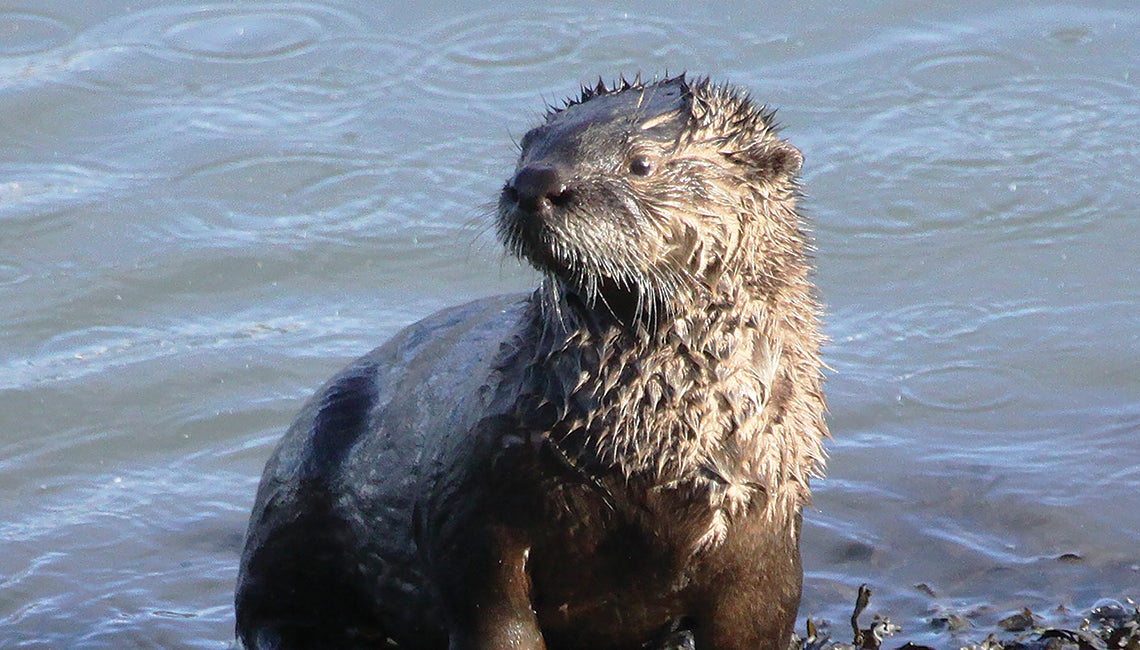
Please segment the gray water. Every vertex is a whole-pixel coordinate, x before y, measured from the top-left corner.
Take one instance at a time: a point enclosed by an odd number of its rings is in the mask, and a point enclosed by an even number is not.
[[[806,210],[814,221],[821,293],[829,308],[830,476],[817,483],[803,538],[807,579],[802,613],[829,619],[841,634],[860,581],[876,588],[871,608],[904,625],[906,638],[954,646],[1017,607],[1079,615],[1102,597],[1140,597],[1140,12],[1133,1],[1097,5],[964,2],[942,10],[906,2],[689,8],[511,5],[469,10],[459,3],[299,2],[184,3],[173,0],[15,0],[0,7],[0,648],[228,647],[232,634],[231,597],[241,539],[262,464],[302,401],[335,370],[414,320],[448,304],[531,286],[534,274],[503,255],[487,224],[488,207],[512,167],[515,141],[545,110],[599,76],[687,70],[744,85],[779,111],[785,135],[805,152]],[[975,627],[952,637],[931,624],[951,612],[968,616]]]

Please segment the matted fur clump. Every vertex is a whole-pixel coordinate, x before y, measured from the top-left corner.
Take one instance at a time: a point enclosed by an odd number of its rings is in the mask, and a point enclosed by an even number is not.
[[[340,373],[306,406],[266,467],[250,526],[237,594],[239,636],[251,647],[367,646],[381,641],[411,648],[631,648],[665,644],[680,634],[691,634],[699,648],[786,648],[800,594],[799,521],[811,478],[822,473],[824,418],[817,305],[810,282],[809,247],[796,206],[801,155],[777,135],[771,114],[737,88],[680,77],[587,87],[523,137],[517,167],[501,192],[495,224],[507,248],[544,273],[542,285],[529,297],[485,299],[429,317]]]

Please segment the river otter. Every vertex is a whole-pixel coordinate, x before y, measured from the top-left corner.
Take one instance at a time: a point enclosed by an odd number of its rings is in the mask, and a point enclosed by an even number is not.
[[[587,87],[523,137],[518,167],[500,194],[496,226],[506,246],[546,275],[533,295],[485,299],[429,316],[339,373],[310,401],[274,452],[261,481],[243,553],[236,597],[237,633],[247,648],[390,647],[425,649],[625,649],[652,647],[685,629],[700,650],[786,649],[800,596],[802,575],[798,545],[801,509],[809,497],[809,478],[822,472],[824,424],[817,304],[813,296],[807,243],[796,207],[800,153],[776,135],[771,115],[735,88],[680,77]]]

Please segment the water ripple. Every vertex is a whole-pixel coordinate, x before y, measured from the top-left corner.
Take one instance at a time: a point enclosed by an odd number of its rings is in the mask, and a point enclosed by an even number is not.
[[[1016,386],[1023,385],[1011,370],[967,363],[955,363],[927,367],[902,378],[902,396],[906,399],[927,407],[941,410],[970,413],[996,410],[1010,403],[1019,396]]]
[[[490,227],[478,205],[493,201],[499,180],[488,182],[487,173],[476,160],[494,160],[494,146],[486,140],[457,138],[432,146],[409,147],[406,151],[388,152],[385,164],[377,164],[374,154],[350,154],[307,152],[248,156],[212,162],[190,170],[175,182],[181,216],[158,226],[180,240],[191,242],[206,240],[247,245],[251,241],[296,244],[325,240],[360,242],[372,238],[391,239],[396,231],[410,231],[423,238],[473,226]]]
[[[213,162],[190,171],[177,181],[178,192],[192,207],[183,218],[164,224],[176,236],[191,242],[206,234],[215,243],[228,240],[245,244],[252,240],[287,242],[350,233],[359,229],[384,201],[379,190],[389,171],[372,167],[359,160],[329,154],[297,153],[280,155],[260,155]]]
[[[12,219],[25,219],[35,222],[50,219],[54,213],[62,208],[98,201],[117,191],[130,187],[148,175],[117,170],[79,163],[45,164],[28,163],[19,165],[0,165],[0,178],[7,179],[0,184],[0,219],[5,224],[6,236],[12,236],[10,229]]]
[[[24,12],[7,10],[0,12],[0,57],[22,56],[42,53],[62,46],[73,39],[77,30],[70,24],[57,17],[42,13]]]
[[[314,3],[290,3],[251,2],[238,4],[190,5],[168,5],[131,13],[124,17],[103,24],[89,34],[91,39],[101,43],[103,34],[113,34],[116,41],[141,45],[160,55],[181,59],[261,61],[291,57],[304,51],[318,41],[359,34],[366,30],[358,17],[350,12]]]
[[[1119,173],[1105,174],[1101,169],[1135,167],[1135,148],[1121,147],[1120,134],[1140,129],[1140,90],[1135,85],[1111,80],[1073,76],[1032,75],[975,84],[973,90],[949,105],[942,97],[917,96],[860,121],[850,145],[833,147],[827,172],[858,174],[882,196],[897,197],[888,205],[862,204],[858,192],[843,198],[851,213],[865,212],[859,219],[827,220],[821,228],[860,238],[930,237],[941,233],[978,231],[988,237],[1050,243],[1082,235],[1135,192],[1120,182]],[[1057,88],[1067,88],[1064,97],[1057,97]],[[1041,111],[1043,105],[1054,105],[1057,110]]]
[[[584,74],[636,72],[658,59],[664,65],[677,58],[679,44],[685,41],[675,20],[644,15],[633,16],[619,12],[603,17],[595,13],[587,16],[575,11],[546,9],[529,14],[497,10],[468,14],[424,32],[420,40],[431,45],[413,62],[409,80],[432,92],[449,96],[477,98],[534,97],[544,93],[564,93],[566,79]],[[596,59],[598,51],[605,51],[610,68],[600,71],[596,64],[582,65]]]
[[[908,305],[890,311],[838,310],[831,314],[829,329],[838,344],[834,352],[838,355],[857,355],[857,365],[872,365],[871,360],[886,353],[888,348],[898,350],[900,343],[921,345],[928,354],[935,349],[971,348],[973,344],[963,339],[974,335],[991,323],[1040,313],[1041,307],[1029,303],[990,303],[934,302]]]
[[[5,262],[0,262],[0,287],[14,286],[23,282],[30,277],[24,269],[17,265]]]
[[[995,313],[1001,313],[992,306],[979,304],[945,303],[934,303],[908,306],[883,316],[882,321],[887,332],[894,341],[906,340],[915,337],[940,341],[948,341],[960,337],[976,333],[984,323],[991,319]]]
[[[408,78],[421,87],[440,94],[465,97],[512,94],[533,96],[537,89],[547,87],[548,75],[542,74],[542,70],[561,64],[574,54],[578,46],[578,37],[566,19],[568,13],[557,20],[515,17],[507,21],[501,11],[465,15],[455,20],[443,23],[422,34],[422,42],[431,45],[420,50],[420,59],[412,62]],[[519,77],[520,71],[529,71],[528,79]]]
[[[963,92],[984,83],[992,83],[992,79],[1006,79],[1024,74],[1033,69],[1031,63],[1024,57],[1007,50],[967,49],[938,52],[918,58],[912,62],[906,78],[914,87],[944,96],[949,95],[959,99]]]
[[[91,327],[62,333],[44,342],[37,351],[26,358],[14,358],[0,361],[0,389],[17,389],[39,384],[72,380],[105,372],[110,369],[185,354],[188,350],[240,347],[266,338],[291,334],[301,327],[293,318],[280,318],[264,321],[216,321],[179,323],[165,327]]]
[[[231,589],[236,550],[189,544],[187,531],[211,530],[215,537],[240,538],[245,508],[217,507],[227,501],[229,485],[252,491],[251,481],[242,476],[174,463],[143,471],[131,471],[113,475],[100,473],[76,482],[65,495],[47,496],[37,493],[30,497],[37,505],[0,523],[0,533],[7,542],[0,572],[12,577],[0,613],[0,621],[11,624],[0,629],[0,645],[7,647],[124,647],[172,647],[223,647],[225,643],[201,639],[223,639],[232,628]],[[110,561],[91,567],[90,557],[118,555],[131,558],[129,562]],[[80,628],[72,622],[75,616],[89,617],[91,624]],[[186,613],[177,620],[164,620],[173,613]]]
[[[291,55],[310,47],[317,41],[324,27],[318,17],[305,15],[281,15],[272,10],[253,11],[228,9],[214,9],[209,14],[188,16],[164,30],[164,40],[172,49],[193,56],[205,58],[236,59],[265,59]]]

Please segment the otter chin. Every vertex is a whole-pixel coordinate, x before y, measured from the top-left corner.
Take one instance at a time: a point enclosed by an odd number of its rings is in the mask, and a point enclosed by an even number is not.
[[[334,377],[306,404],[266,465],[250,521],[236,592],[237,634],[246,648],[330,647],[624,649],[666,646],[685,634],[701,649],[787,648],[801,593],[800,522],[812,478],[822,474],[825,436],[819,323],[805,223],[797,211],[801,154],[777,134],[771,113],[738,88],[679,77],[587,87],[522,137],[518,163],[500,192],[495,224],[505,247],[545,276],[531,295],[488,298],[437,313],[411,326]]]

